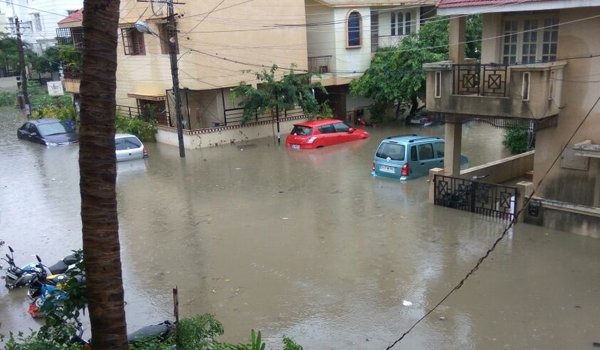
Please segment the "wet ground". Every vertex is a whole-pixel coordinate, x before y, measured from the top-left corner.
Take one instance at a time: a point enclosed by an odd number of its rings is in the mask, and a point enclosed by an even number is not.
[[[172,288],[178,286],[182,316],[211,312],[225,325],[224,339],[236,342],[247,340],[251,329],[261,329],[271,348],[280,348],[282,335],[290,336],[307,349],[385,349],[429,310],[462,279],[504,229],[503,224],[484,217],[428,204],[426,178],[404,183],[370,177],[371,158],[378,141],[385,136],[409,132],[443,136],[443,125],[423,129],[398,127],[369,128],[370,139],[314,151],[292,152],[274,145],[270,138],[245,144],[187,151],[185,160],[179,159],[177,147],[148,143],[149,159],[118,164],[118,195],[121,245],[129,330],[172,317]],[[394,349],[587,349],[600,339],[600,241],[521,223],[497,248],[470,280],[410,332]],[[50,263],[81,246],[77,146],[47,148],[17,140],[15,131],[23,119],[12,111],[0,109],[0,238],[15,248],[18,263],[33,261],[35,253]],[[477,123],[464,126],[464,150],[474,166],[504,156],[501,130]],[[26,313],[25,291],[0,289],[0,334],[38,326]]]

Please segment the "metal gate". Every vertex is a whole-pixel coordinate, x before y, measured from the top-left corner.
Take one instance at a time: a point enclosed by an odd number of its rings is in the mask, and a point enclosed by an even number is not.
[[[476,213],[504,220],[512,220],[516,212],[516,207],[518,192],[516,187],[487,183],[479,181],[440,175],[435,175],[435,195],[434,200],[435,204],[443,206]]]

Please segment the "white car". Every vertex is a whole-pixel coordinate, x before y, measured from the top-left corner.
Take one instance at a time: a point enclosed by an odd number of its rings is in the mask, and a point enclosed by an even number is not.
[[[146,148],[136,135],[129,134],[115,134],[115,140],[116,158],[117,162],[138,159],[142,159],[148,157],[148,153]]]

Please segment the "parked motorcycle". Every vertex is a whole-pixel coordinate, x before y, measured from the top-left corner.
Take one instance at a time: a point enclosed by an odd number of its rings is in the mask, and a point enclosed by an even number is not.
[[[20,268],[15,264],[14,257],[14,252],[13,248],[9,246],[10,255],[6,254],[6,258],[1,258],[9,264],[4,277],[5,281],[5,288],[12,289],[28,285],[37,277],[44,277],[56,274],[62,274],[79,262],[80,262],[80,258],[75,254],[71,254],[66,256],[50,267],[41,264],[41,259],[36,255],[38,262],[32,262]]]

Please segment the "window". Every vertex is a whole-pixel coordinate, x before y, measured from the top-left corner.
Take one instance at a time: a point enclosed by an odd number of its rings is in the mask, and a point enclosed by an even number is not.
[[[396,36],[407,35],[411,33],[411,12],[391,12],[391,35]]]
[[[160,43],[161,47],[161,54],[169,54],[169,44],[172,39],[174,41],[176,50],[175,51],[176,54],[179,54],[179,50],[177,32],[177,28],[169,28],[169,23],[159,23],[158,26]]]
[[[434,97],[437,98],[441,98],[441,73],[440,71],[436,71],[435,73],[434,92]]]
[[[529,99],[530,85],[530,72],[525,72],[523,73],[522,92],[522,98],[524,101],[528,101]]]
[[[328,133],[335,133],[336,131],[333,125],[331,124],[327,124],[329,125],[325,125],[318,127],[319,131],[323,134]]]
[[[524,19],[509,19],[504,21],[503,26],[503,45],[502,60],[504,64],[531,64],[541,62],[551,62],[556,60],[557,45],[558,39],[558,21],[557,17],[545,15],[546,16],[535,16]]]
[[[133,27],[128,27],[126,28],[122,28],[121,31],[123,41],[124,51],[125,55],[145,55],[145,50],[143,33],[139,32]]]
[[[362,19],[360,13],[356,11],[352,11],[349,15],[347,21],[347,47],[361,47],[361,35]]]
[[[343,123],[337,123],[333,125],[335,126],[334,127],[336,132],[349,132],[349,128],[350,128],[347,124]]]
[[[418,148],[419,160],[424,160],[433,159],[433,145],[429,143],[425,144],[418,145]]]
[[[411,161],[415,161],[419,160],[417,158],[417,150],[416,146],[414,146],[410,148],[411,156]]]
[[[445,146],[444,142],[437,142],[433,144],[435,155],[434,157],[437,158],[444,158],[444,148]]]
[[[42,30],[42,26],[41,17],[39,13],[34,13],[32,14],[34,26],[36,32],[41,32]]]

